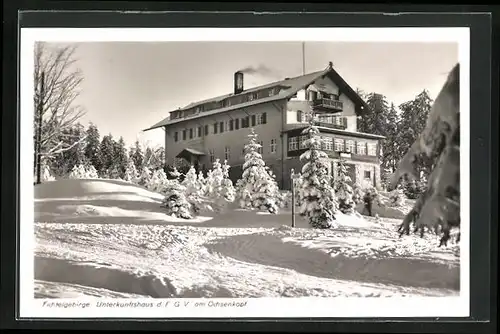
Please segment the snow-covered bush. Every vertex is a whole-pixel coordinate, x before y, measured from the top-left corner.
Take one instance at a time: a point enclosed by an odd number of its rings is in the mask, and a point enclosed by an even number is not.
[[[389,193],[389,197],[388,206],[395,207],[400,207],[405,203],[405,199],[406,199],[403,191],[401,187],[398,187]]]
[[[364,195],[364,191],[362,187],[358,183],[354,183],[353,188],[353,193],[352,198],[354,203],[357,204],[361,203],[363,200]]]
[[[335,180],[334,184],[334,188],[336,196],[338,201],[339,209],[343,214],[352,213],[355,205],[353,198],[353,190],[350,184],[351,179],[348,175],[344,160],[340,158],[338,168],[338,174]]]
[[[68,177],[71,179],[95,179],[99,178],[98,174],[94,166],[92,165],[85,165],[81,164],[79,165],[75,165],[72,170]]]
[[[338,204],[336,200],[333,188],[331,186],[331,178],[328,172],[328,157],[326,153],[321,150],[321,142],[318,129],[313,124],[311,119],[310,126],[302,132],[310,137],[306,140],[307,151],[300,156],[300,160],[306,162],[302,168],[301,186],[298,190],[298,198],[300,205],[300,214],[308,218],[310,225],[315,228],[329,228],[333,227],[335,219],[335,214],[338,208]]]
[[[147,188],[150,190],[157,192],[163,192],[166,186],[167,180],[168,182],[167,176],[163,169],[158,169],[154,170],[147,184]]]
[[[236,197],[241,208],[252,209],[264,209],[274,214],[278,213],[278,207],[282,200],[277,183],[272,172],[266,166],[261,154],[257,151],[262,147],[257,141],[257,135],[252,128],[249,136],[249,143],[245,145],[245,154],[243,167],[242,178],[236,182]]]
[[[168,214],[174,217],[186,219],[192,219],[191,209],[191,205],[186,198],[185,194],[186,188],[182,185],[180,183],[178,179],[170,179],[166,184],[164,190],[164,196],[163,205],[166,209]]]

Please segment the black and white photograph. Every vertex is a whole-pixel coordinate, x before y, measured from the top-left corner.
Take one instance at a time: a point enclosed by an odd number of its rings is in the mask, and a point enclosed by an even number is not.
[[[20,245],[21,313],[28,315],[71,317],[158,317],[301,316],[314,317],[363,316],[469,316],[468,127],[459,128],[469,117],[469,37],[467,28],[294,28],[90,29],[21,29],[21,204]]]

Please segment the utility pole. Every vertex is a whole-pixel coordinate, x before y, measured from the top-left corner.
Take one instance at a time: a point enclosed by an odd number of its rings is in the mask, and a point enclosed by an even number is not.
[[[36,184],[41,184],[41,141],[42,121],[44,94],[44,77],[45,75],[43,71],[41,74],[40,90],[39,97],[39,102],[37,107],[38,111],[37,119],[36,154]]]
[[[295,188],[294,179],[295,181],[294,169],[291,169],[291,193],[292,199],[291,203],[292,219],[292,227],[295,227]]]

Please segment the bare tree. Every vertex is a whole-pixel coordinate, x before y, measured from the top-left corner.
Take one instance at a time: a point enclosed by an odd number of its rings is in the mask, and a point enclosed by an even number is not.
[[[37,172],[37,183],[40,183],[39,172],[43,161],[68,150],[81,142],[84,138],[74,139],[64,137],[71,136],[68,131],[63,131],[74,125],[84,114],[84,109],[74,102],[80,92],[80,85],[83,80],[83,74],[75,65],[76,61],[75,56],[76,46],[70,45],[57,46],[48,44],[38,41],[35,45],[34,88],[34,105],[35,111],[34,115],[35,135],[35,168]]]

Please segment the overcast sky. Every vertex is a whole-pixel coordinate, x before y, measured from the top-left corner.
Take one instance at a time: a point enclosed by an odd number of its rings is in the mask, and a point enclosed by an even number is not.
[[[244,87],[250,87],[302,74],[302,47],[300,42],[181,42],[134,43],[100,42],[78,43],[77,53],[78,65],[84,75],[81,94],[77,101],[88,111],[82,122],[85,126],[91,121],[97,125],[102,135],[110,133],[115,137],[123,136],[128,145],[137,139],[159,145],[163,142],[163,130],[159,129],[141,133],[145,129],[168,116],[169,111],[198,100],[230,93],[233,88],[233,72],[246,67],[263,65],[273,71],[263,75],[245,74]],[[306,42],[305,47],[306,72],[322,70],[332,61],[335,69],[354,89],[358,87],[367,92],[380,92],[397,105],[411,99],[425,88],[435,98],[446,78],[447,73],[458,61],[458,45],[454,43],[346,43]]]

